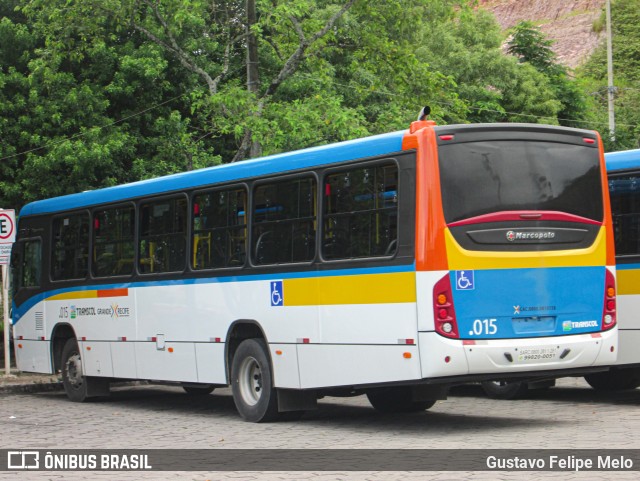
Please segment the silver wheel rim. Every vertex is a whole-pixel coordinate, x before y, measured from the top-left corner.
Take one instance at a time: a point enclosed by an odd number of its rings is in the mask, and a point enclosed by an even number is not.
[[[257,404],[261,398],[263,389],[262,374],[260,366],[256,359],[252,357],[248,357],[243,360],[239,369],[239,388],[242,399],[247,405],[253,406]]]
[[[72,388],[78,389],[82,386],[83,382],[83,376],[81,360],[80,356],[77,352],[67,359],[66,366],[67,378]]]

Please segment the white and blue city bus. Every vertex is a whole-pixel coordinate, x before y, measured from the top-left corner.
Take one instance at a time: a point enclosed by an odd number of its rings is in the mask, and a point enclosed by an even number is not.
[[[617,353],[616,295],[612,228],[601,139],[592,131],[529,124],[439,125],[423,120],[402,131],[34,202],[20,210],[17,241],[13,250],[13,329],[19,370],[61,374],[68,397],[75,402],[108,394],[113,379],[144,379],[181,383],[188,393],[205,393],[230,384],[238,411],[248,421],[268,421],[283,413],[313,409],[319,397],[329,394],[366,394],[375,409],[402,412],[428,409],[454,383],[500,378],[522,379],[543,371],[548,376],[583,373],[615,362]]]

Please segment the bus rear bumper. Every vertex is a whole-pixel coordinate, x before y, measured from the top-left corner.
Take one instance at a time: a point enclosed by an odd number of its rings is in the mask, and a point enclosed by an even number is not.
[[[510,373],[570,369],[610,365],[616,363],[618,348],[618,338],[617,327],[608,331],[600,333],[538,338],[507,339],[467,341],[447,339],[433,332],[419,333],[419,342],[422,364],[422,374],[424,378],[495,373]]]

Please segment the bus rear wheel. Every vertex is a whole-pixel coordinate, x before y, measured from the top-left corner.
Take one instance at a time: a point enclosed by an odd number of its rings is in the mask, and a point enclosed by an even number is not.
[[[637,388],[640,384],[640,368],[611,368],[609,371],[594,373],[585,376],[585,379],[590,386],[596,390],[601,391],[605,391],[628,390]]]
[[[427,410],[435,404],[435,400],[430,400],[414,401],[412,389],[410,386],[397,386],[399,387],[378,388],[370,390],[366,393],[368,399],[372,406],[378,411],[385,413],[409,413]]]
[[[63,348],[61,358],[61,372],[63,384],[67,397],[74,402],[83,402],[92,397],[104,395],[108,395],[109,387],[109,379],[96,377],[88,377],[83,374],[82,361],[78,344],[76,338],[70,338],[66,342]]]
[[[273,379],[267,347],[265,341],[257,338],[242,341],[238,347],[233,358],[231,369],[231,378],[233,398],[237,409],[242,418],[251,422],[268,422],[274,420],[278,415],[277,394],[273,384]]]

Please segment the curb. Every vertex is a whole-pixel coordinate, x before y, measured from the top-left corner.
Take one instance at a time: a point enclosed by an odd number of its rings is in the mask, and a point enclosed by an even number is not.
[[[64,389],[62,382],[52,382],[50,383],[43,383],[21,384],[16,384],[0,385],[0,394],[29,393],[35,393],[59,391]]]
[[[39,382],[19,384],[12,384],[0,385],[0,395],[5,394],[29,394],[47,392],[64,391],[64,386],[61,380],[57,382]],[[145,386],[155,384],[145,380],[134,380],[130,381],[117,381],[111,383],[111,387],[120,387]]]

